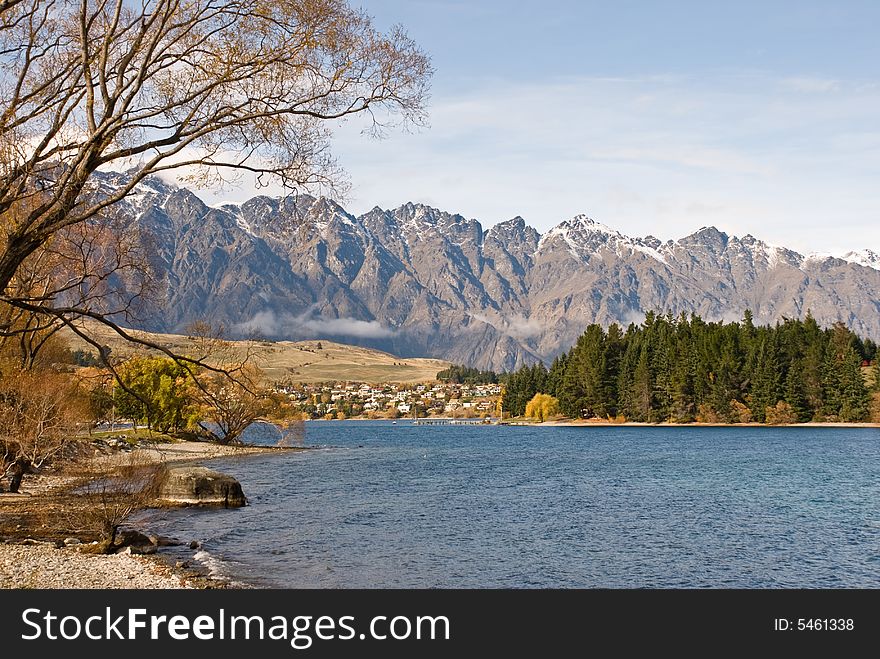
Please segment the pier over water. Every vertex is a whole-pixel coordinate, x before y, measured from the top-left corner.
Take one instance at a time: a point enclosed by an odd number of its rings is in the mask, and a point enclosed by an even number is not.
[[[413,425],[429,425],[433,426],[444,425],[482,425],[495,423],[495,419],[487,418],[461,419],[451,418],[419,418],[413,420]]]

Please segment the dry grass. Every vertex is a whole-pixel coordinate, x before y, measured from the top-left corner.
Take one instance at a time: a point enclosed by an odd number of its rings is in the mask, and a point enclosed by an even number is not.
[[[449,363],[439,359],[417,358],[401,358],[381,351],[323,340],[295,341],[234,341],[235,349],[243,356],[250,349],[255,355],[254,363],[263,371],[267,380],[300,382],[351,381],[378,383],[410,383],[434,381],[438,372],[448,367]],[[115,356],[160,354],[156,351],[148,351],[129,344],[107,328],[91,324],[88,330],[111,348]],[[148,338],[165,347],[184,354],[193,346],[193,340],[186,336],[173,334],[159,334],[130,330],[133,335]],[[94,350],[68,330],[65,336],[73,349]]]

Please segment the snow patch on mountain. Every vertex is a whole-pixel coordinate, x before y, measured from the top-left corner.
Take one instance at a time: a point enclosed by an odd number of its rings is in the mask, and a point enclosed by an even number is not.
[[[664,255],[655,245],[659,245],[659,241],[650,236],[645,239],[634,239],[582,214],[551,228],[539,241],[536,253],[541,251],[556,241],[562,241],[567,247],[570,254],[578,260],[585,260],[591,255],[606,249],[617,257],[627,257],[636,252],[643,254],[663,264],[667,263]]]
[[[857,251],[852,251],[848,252],[839,258],[848,262],[878,270],[880,270],[880,253],[874,251],[870,249],[864,249]]]
[[[880,270],[880,254],[870,249],[863,249],[856,251],[850,251],[842,255],[826,252],[814,252],[807,255],[804,259],[805,264],[809,262],[821,263],[831,259],[835,259],[858,265],[876,270]]]

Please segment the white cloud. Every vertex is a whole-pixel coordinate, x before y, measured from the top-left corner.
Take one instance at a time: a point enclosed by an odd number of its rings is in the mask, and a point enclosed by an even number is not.
[[[520,315],[515,315],[508,317],[484,314],[472,314],[471,317],[476,320],[492,326],[497,330],[517,340],[524,340],[539,335],[544,329],[540,322],[534,319],[530,319]]]
[[[317,334],[325,334],[337,336],[345,336],[363,338],[386,338],[394,336],[396,332],[384,326],[378,321],[366,321],[349,318],[333,318],[329,319],[317,318],[304,320],[301,327]]]
[[[524,339],[540,335],[544,328],[538,320],[525,318],[524,316],[514,316],[507,319],[507,333],[514,338]]]
[[[237,334],[258,334],[268,336],[278,336],[281,332],[283,326],[278,316],[271,310],[266,310],[255,314],[252,318],[248,320],[233,326],[233,331]]]
[[[272,337],[323,336],[338,336],[371,339],[389,338],[395,335],[396,331],[383,325],[378,321],[367,321],[345,317],[341,318],[327,318],[315,317],[312,309],[298,316],[291,314],[278,314],[270,309],[257,313],[249,320],[234,326],[234,331],[239,335],[256,334]]]

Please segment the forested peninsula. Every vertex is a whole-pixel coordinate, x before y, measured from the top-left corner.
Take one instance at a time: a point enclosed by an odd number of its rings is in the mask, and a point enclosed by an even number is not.
[[[572,418],[601,418],[618,422],[679,423],[752,423],[857,422],[876,421],[880,410],[880,382],[876,343],[853,334],[842,322],[823,329],[809,314],[803,319],[787,319],[774,325],[756,326],[748,310],[740,322],[707,322],[696,315],[671,316],[647,313],[644,323],[623,329],[614,323],[606,329],[592,323],[569,351],[557,357],[548,370],[543,364],[524,366],[507,376],[502,403],[505,416],[532,416],[542,420],[556,413]]]

